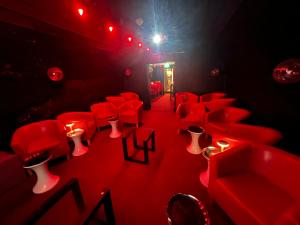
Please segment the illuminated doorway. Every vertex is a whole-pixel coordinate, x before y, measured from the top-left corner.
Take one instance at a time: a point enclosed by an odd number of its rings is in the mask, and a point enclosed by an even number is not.
[[[148,75],[150,83],[150,87],[152,83],[156,83],[160,82],[162,86],[162,92],[165,93],[171,93],[173,92],[174,82],[174,76],[175,66],[175,62],[169,61],[167,62],[151,64],[148,64]]]

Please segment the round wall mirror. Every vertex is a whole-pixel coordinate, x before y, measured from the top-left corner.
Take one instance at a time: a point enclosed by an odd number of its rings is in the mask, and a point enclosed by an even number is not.
[[[272,75],[274,80],[279,83],[285,84],[294,83],[300,81],[300,59],[290,59],[285,61],[284,61],[276,66],[274,70]]]
[[[56,81],[61,81],[64,77],[63,71],[60,68],[56,67],[52,67],[47,70],[47,74],[50,80],[54,81],[58,82]]]

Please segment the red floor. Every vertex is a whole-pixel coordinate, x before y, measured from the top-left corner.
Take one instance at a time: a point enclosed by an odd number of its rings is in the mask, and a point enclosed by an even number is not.
[[[200,184],[199,179],[200,172],[206,170],[207,164],[205,159],[200,155],[193,155],[187,152],[185,148],[189,141],[189,135],[181,134],[177,134],[175,119],[175,114],[172,110],[172,106],[168,94],[153,103],[152,110],[144,112],[143,123],[143,127],[150,127],[155,129],[156,141],[156,150],[154,153],[150,152],[149,161],[149,165],[143,165],[124,161],[123,156],[121,139],[112,139],[108,137],[110,129],[105,130],[97,133],[91,145],[88,153],[82,156],[73,158],[67,162],[63,162],[52,167],[51,170],[61,176],[62,182],[66,180],[70,177],[78,177],[85,198],[88,203],[97,196],[99,196],[102,188],[107,187],[111,189],[112,200],[116,218],[117,225],[167,225],[166,209],[168,201],[172,195],[179,192],[191,194],[206,203],[212,220],[212,225],[227,225],[232,224],[228,218],[215,204],[211,205],[206,188]],[[56,207],[43,217],[39,224],[75,224],[77,212],[70,194],[65,198]]]

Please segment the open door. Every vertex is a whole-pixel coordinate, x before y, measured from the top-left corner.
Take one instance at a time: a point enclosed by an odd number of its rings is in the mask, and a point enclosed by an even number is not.
[[[166,93],[171,93],[173,92],[174,80],[174,76],[175,62],[162,62],[164,63],[160,63],[150,64],[148,66],[148,74],[150,85],[150,91],[152,96],[157,97],[154,95],[157,95],[155,91],[156,85],[159,84],[161,85],[161,90],[157,92],[161,93],[159,94]]]

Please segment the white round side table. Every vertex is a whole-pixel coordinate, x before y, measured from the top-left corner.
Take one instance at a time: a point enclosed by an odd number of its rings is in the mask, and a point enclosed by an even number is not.
[[[200,127],[196,126],[190,126],[188,129],[188,131],[191,135],[191,142],[186,148],[189,153],[194,154],[201,154],[202,150],[199,145],[199,139],[200,135],[204,132],[204,129]]]
[[[49,172],[47,163],[51,156],[50,154],[45,154],[41,153],[41,155],[35,158],[31,159],[27,162],[25,164],[24,168],[28,169],[32,169],[35,173],[37,177],[37,179],[36,183],[33,188],[33,193],[38,194],[40,194],[46,192],[50,190],[59,182],[60,178],[59,176],[53,175],[53,174]]]
[[[84,130],[80,128],[77,128],[67,133],[67,136],[71,138],[73,138],[72,139],[74,143],[75,144],[74,149],[72,153],[73,156],[80,156],[84,154],[88,151],[88,148],[82,144],[81,140],[81,136],[84,132]]]
[[[220,149],[217,148],[213,146],[209,146],[203,149],[202,155],[207,159],[207,170],[201,173],[200,174],[200,182],[201,182],[203,186],[208,187],[209,179],[210,158],[211,156],[220,152]]]
[[[117,126],[118,122],[118,119],[114,117],[115,118],[110,118],[108,121],[108,122],[111,126],[112,128],[111,132],[109,136],[111,138],[117,138],[121,136],[121,132],[119,131]]]

